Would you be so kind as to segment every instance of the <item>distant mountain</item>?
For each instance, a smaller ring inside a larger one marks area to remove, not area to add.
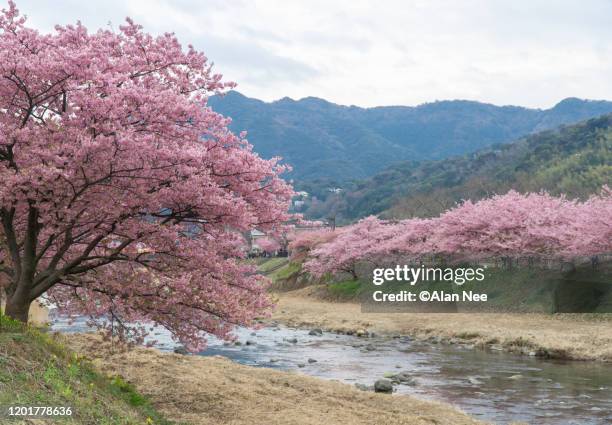
[[[612,186],[612,113],[580,123],[534,134],[508,144],[499,144],[464,156],[442,160],[420,162],[410,161],[394,165],[368,179],[348,185],[341,195],[329,194],[326,198],[308,205],[307,216],[314,217],[338,216],[338,221],[349,221],[372,214],[379,214],[387,218],[402,218],[416,216],[434,216],[465,199],[476,200],[513,189],[523,192],[546,190],[554,194],[565,194],[569,197],[584,198],[597,191],[604,185]]]
[[[213,96],[209,102],[213,109],[233,119],[232,131],[248,130],[248,138],[262,157],[280,156],[295,169],[290,177],[302,182],[321,178],[343,182],[353,179],[369,177],[395,163],[405,160],[436,160],[469,153],[490,145],[508,142],[529,134],[612,112],[612,102],[582,100],[569,97],[550,109],[544,110],[510,106],[498,106],[471,101],[458,100],[429,103],[415,107],[395,106],[368,108],[338,105],[318,98],[310,97],[295,101],[287,98],[268,103],[246,97],[233,90],[223,97]]]

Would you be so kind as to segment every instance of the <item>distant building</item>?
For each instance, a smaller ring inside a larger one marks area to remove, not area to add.
[[[252,251],[256,251],[260,250],[260,249],[257,243],[258,240],[267,237],[265,233],[256,229],[250,231],[250,250]]]
[[[262,252],[262,250],[258,244],[257,241],[261,239],[266,237],[266,234],[260,230],[254,229],[249,232],[247,238],[248,236],[248,253],[253,254],[258,254]]]

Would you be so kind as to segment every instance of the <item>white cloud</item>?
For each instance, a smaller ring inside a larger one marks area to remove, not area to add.
[[[18,0],[18,7],[30,17],[30,25],[49,32],[55,23],[71,23],[79,19],[90,28],[105,26],[110,21],[116,28],[128,15],[152,32],[175,31],[184,44],[190,43],[205,52],[227,79],[238,82],[240,91],[247,95],[267,100],[289,97],[319,96],[338,103],[367,106],[397,104],[416,104],[432,100],[463,98],[502,104],[548,107],[565,97],[612,98],[612,27],[609,23],[612,7],[610,0],[561,1],[557,0],[464,0],[460,2],[449,0],[376,0],[241,1],[215,0],[122,0],[90,1],[64,0],[46,1]]]

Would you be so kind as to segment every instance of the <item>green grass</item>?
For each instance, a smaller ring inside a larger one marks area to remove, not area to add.
[[[286,266],[280,268],[269,274],[268,276],[274,283],[280,280],[284,280],[288,279],[292,277],[300,272],[302,268],[300,263],[293,262],[289,262]]]
[[[331,283],[327,286],[328,292],[333,296],[339,298],[345,299],[349,299],[357,297],[360,293],[362,288],[362,283],[358,280],[347,280],[345,281]]]
[[[267,273],[271,271],[277,267],[285,263],[289,263],[287,258],[277,257],[278,258],[274,258],[266,259],[267,261],[260,263],[258,267],[258,270],[263,273]]]
[[[404,290],[418,293],[422,291],[442,291],[447,294],[452,293],[461,294],[465,291],[487,294],[488,299],[486,303],[475,303],[467,301],[459,301],[455,304],[458,311],[465,312],[487,311],[494,312],[541,313],[556,313],[571,312],[600,314],[612,311],[612,285],[609,281],[609,275],[604,268],[593,270],[588,266],[582,266],[568,276],[557,269],[532,268],[515,266],[509,269],[496,267],[489,267],[484,270],[485,279],[481,282],[474,281],[455,286],[452,282],[438,281],[419,282],[413,286],[403,281],[388,281],[383,285],[376,287],[370,284],[365,285],[359,294],[370,300],[372,291],[381,291],[385,293],[395,293]],[[351,292],[351,286],[345,287],[346,282],[339,282],[338,292]],[[407,304],[406,311],[412,306]],[[466,268],[462,264],[459,268]]]
[[[134,387],[118,376],[108,377],[101,375],[86,359],[71,352],[62,344],[61,337],[53,336],[41,330],[26,326],[2,316],[0,335],[0,405],[5,409],[9,406],[71,406],[73,415],[69,417],[55,417],[52,423],[67,424],[126,425],[145,424],[168,425],[172,423],[163,418],[152,406],[147,398],[137,392]],[[0,414],[1,422],[5,411]]]

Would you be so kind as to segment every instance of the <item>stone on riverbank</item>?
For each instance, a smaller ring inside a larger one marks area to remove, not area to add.
[[[174,353],[178,354],[185,355],[189,354],[188,350],[183,346],[178,346],[173,349]]]
[[[416,385],[416,381],[410,376],[409,372],[405,371],[396,374],[392,374],[389,378],[392,382],[397,384],[412,385]]]
[[[388,379],[380,379],[375,382],[374,387],[374,391],[376,392],[387,393],[391,393],[393,392],[393,388],[392,381]]]
[[[356,388],[362,391],[367,391],[365,392],[373,391],[374,387],[359,383],[356,383],[354,384]]]

